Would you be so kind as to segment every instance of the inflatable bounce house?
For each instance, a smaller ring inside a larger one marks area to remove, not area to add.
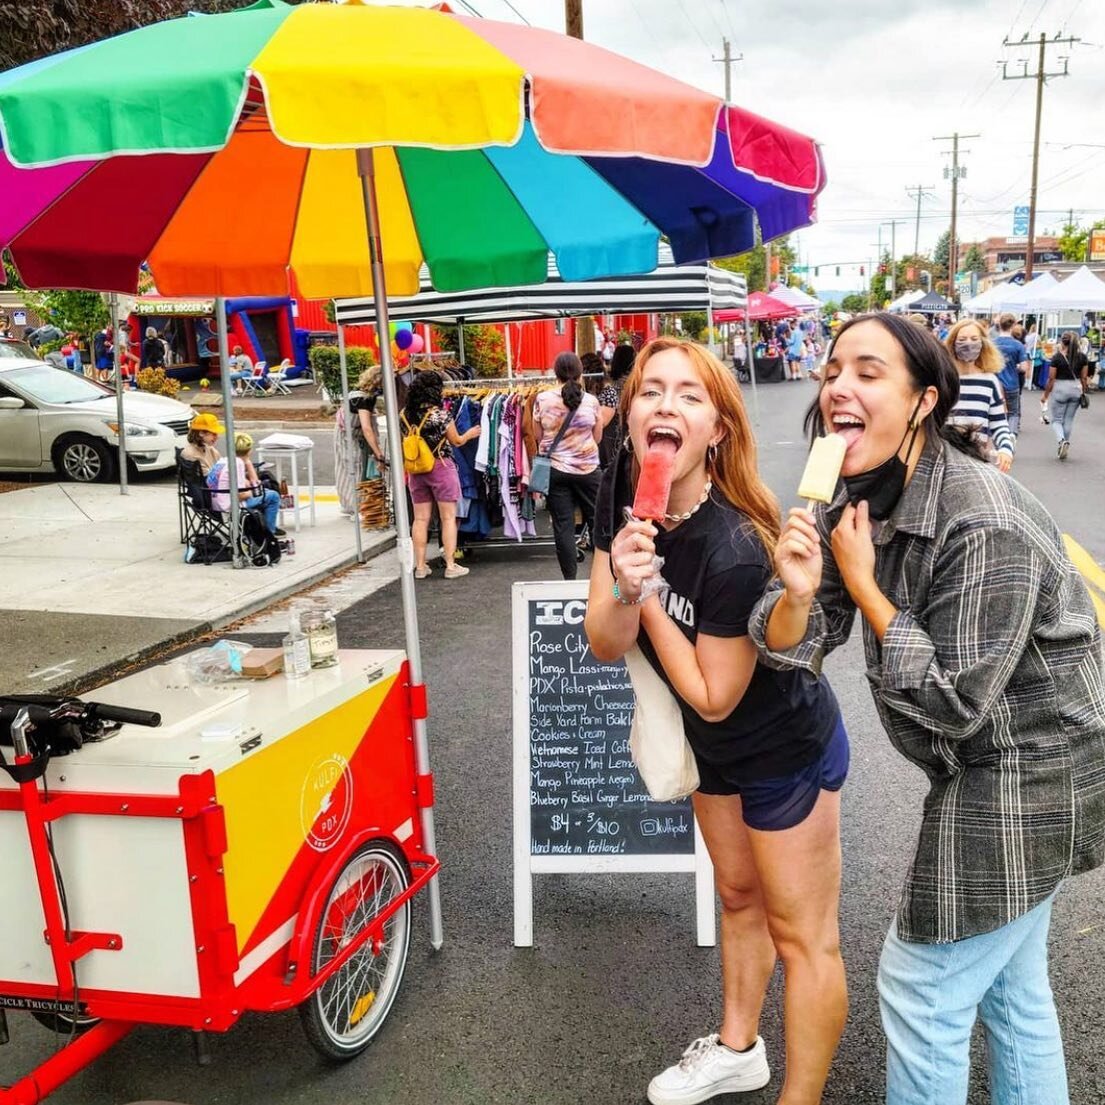
[[[218,337],[213,302],[150,296],[137,298],[130,318],[132,341],[139,348],[149,326],[168,344],[167,374],[186,382],[207,377],[213,381],[219,377]],[[227,319],[230,352],[239,345],[252,362],[266,361],[270,369],[275,369],[286,359],[293,364],[286,377],[293,380],[307,372],[308,331],[296,328],[292,301],[289,297],[269,298],[227,298]]]

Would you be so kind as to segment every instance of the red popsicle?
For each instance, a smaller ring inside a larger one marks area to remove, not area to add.
[[[634,517],[639,520],[662,521],[667,511],[678,448],[673,442],[661,440],[650,445],[642,463],[632,511]]]

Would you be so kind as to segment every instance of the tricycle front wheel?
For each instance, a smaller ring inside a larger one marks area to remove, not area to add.
[[[354,1057],[366,1048],[387,1018],[400,986],[408,957],[410,936],[410,904],[409,899],[385,921],[380,939],[371,938],[299,1007],[309,1042],[327,1059],[343,1061]],[[409,885],[408,867],[401,852],[390,843],[379,841],[368,843],[350,858],[335,880],[321,916],[312,954],[312,972],[317,975]]]

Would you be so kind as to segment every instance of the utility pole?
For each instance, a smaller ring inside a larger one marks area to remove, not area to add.
[[[1036,83],[1036,95],[1033,160],[1029,208],[1029,221],[1025,268],[1025,283],[1032,279],[1034,264],[1035,232],[1038,188],[1038,169],[1043,93],[1044,85],[1047,79],[1068,76],[1069,56],[1061,56],[1063,71],[1045,72],[1047,47],[1064,45],[1070,47],[1081,40],[1073,36],[1062,37],[1057,33],[1050,41],[1045,34],[1040,34],[1038,41],[1038,61],[1035,73],[1028,73],[1027,62],[1022,62],[1022,74],[1007,74],[1007,61],[1002,61],[1002,80],[1034,79]],[[1027,32],[1019,42],[1011,42],[1006,36],[1002,44],[1004,48],[1020,47],[1028,42]]]
[[[926,186],[920,184],[913,188],[906,188],[907,194],[915,196],[917,204],[915,226],[915,233],[914,256],[918,255],[919,251],[919,229],[921,214],[921,209],[922,197],[931,193],[931,189],[936,186]]]
[[[950,136],[937,136],[932,140],[939,141],[952,140],[952,166],[950,172],[952,182],[951,219],[948,248],[948,290],[950,300],[955,298],[955,276],[957,269],[957,222],[958,180],[966,175],[966,168],[959,165],[959,142],[961,138],[981,137],[977,134],[964,135],[956,132]],[[945,167],[945,180],[949,174],[949,170]]]
[[[743,60],[743,53],[734,57],[731,53],[730,41],[727,39],[723,39],[723,56],[720,58],[715,57],[711,59],[715,62],[722,63],[725,67],[725,102],[730,103],[732,98],[731,95],[731,67],[735,63]]]
[[[583,39],[583,21],[582,0],[565,0],[565,12],[566,34],[577,39]]]
[[[891,261],[889,273],[888,289],[892,297],[896,297],[897,292],[896,269],[897,256],[896,251],[896,227],[899,222],[904,223],[908,220],[900,219],[894,219],[880,225],[879,234],[881,243],[881,225],[889,225],[891,229]]]

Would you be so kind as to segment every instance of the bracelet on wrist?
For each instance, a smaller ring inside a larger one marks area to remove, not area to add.
[[[632,600],[628,599],[621,594],[619,583],[616,578],[613,587],[613,595],[616,601],[625,606],[637,606],[641,604],[643,600],[643,594]]]

